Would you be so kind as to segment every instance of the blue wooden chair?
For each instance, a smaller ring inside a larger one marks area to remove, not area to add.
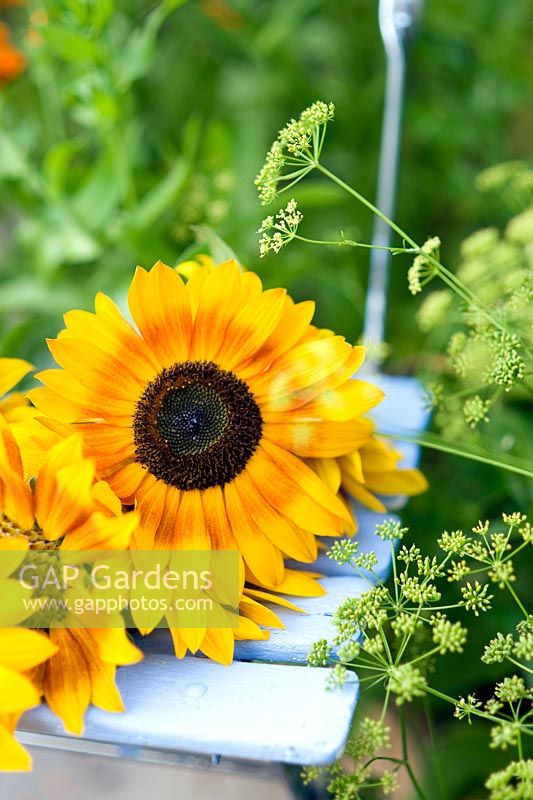
[[[84,737],[80,739],[65,734],[62,724],[44,705],[24,715],[20,728],[20,738],[25,744],[122,757],[203,766],[224,758],[234,762],[311,765],[329,764],[342,753],[359,694],[358,680],[354,673],[342,689],[327,691],[325,670],[305,666],[311,644],[320,638],[333,639],[332,615],[345,597],[359,595],[369,587],[369,582],[321,555],[315,565],[328,592],[324,597],[297,600],[307,615],[275,609],[286,626],[284,630],[273,630],[267,642],[237,642],[234,663],[226,668],[202,658],[190,657],[178,662],[174,656],[168,630],[159,630],[143,641],[144,662],[118,671],[118,683],[128,712],[122,714],[109,714],[92,707],[87,714]],[[419,3],[406,0],[380,0],[380,23],[388,57],[388,79],[377,205],[390,215],[393,211],[394,182],[403,87],[404,44]],[[385,389],[386,396],[375,416],[380,431],[422,431],[427,421],[420,384],[413,378],[387,376],[379,373],[364,375]],[[365,330],[369,339],[382,340],[388,263],[382,251],[373,251]],[[390,571],[390,546],[374,535],[376,523],[392,517],[357,508],[360,527],[358,535],[362,551],[374,550],[378,557],[377,575],[384,580]],[[400,443],[405,467],[416,466],[419,454],[417,446]],[[379,224],[374,233],[375,243],[388,244],[387,231]]]

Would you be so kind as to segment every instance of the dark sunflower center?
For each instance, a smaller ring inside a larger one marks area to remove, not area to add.
[[[262,420],[259,408],[246,384],[232,373],[221,369],[211,362],[193,361],[177,364],[164,370],[148,385],[137,403],[133,426],[137,460],[145,466],[156,478],[181,489],[205,489],[226,484],[242,471],[256,448],[262,436]]]
[[[163,438],[178,456],[196,455],[204,452],[221,438],[228,425],[228,412],[223,400],[211,386],[196,383],[169,390],[164,397],[157,418],[157,426]]]

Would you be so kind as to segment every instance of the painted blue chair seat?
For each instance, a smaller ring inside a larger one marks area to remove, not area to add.
[[[343,689],[327,690],[325,670],[305,666],[310,647],[319,638],[333,639],[332,614],[345,597],[361,594],[371,583],[321,554],[314,567],[324,575],[322,581],[328,593],[323,597],[295,601],[307,611],[306,615],[275,608],[287,628],[273,631],[267,642],[238,642],[234,662],[230,667],[222,667],[203,658],[190,657],[178,662],[173,655],[168,631],[161,629],[142,641],[145,658],[140,664],[119,670],[117,681],[127,709],[125,714],[110,714],[91,707],[87,715],[84,735],[80,740],[65,734],[61,723],[44,705],[25,714],[20,724],[20,739],[28,743],[94,753],[94,747],[111,747],[114,755],[136,757],[147,751],[175,752],[294,764],[328,764],[341,754],[359,694],[358,678],[353,673]],[[380,431],[422,431],[427,422],[420,385],[414,379],[376,375],[367,377],[382,386],[387,395],[375,416]],[[391,547],[374,534],[376,524],[391,515],[381,515],[358,508],[360,550],[375,550],[379,562],[376,571],[379,579],[386,579],[391,567]],[[416,466],[419,454],[416,445],[397,443],[405,455],[403,466]],[[401,497],[393,506],[401,507]]]

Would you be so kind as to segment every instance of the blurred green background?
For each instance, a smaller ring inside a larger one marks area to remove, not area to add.
[[[95,290],[123,293],[135,263],[150,265],[159,258],[174,264],[196,239],[190,225],[211,227],[232,247],[246,267],[259,270],[267,285],[285,284],[297,298],[314,297],[318,302],[318,321],[354,340],[360,336],[368,254],[344,250],[318,250],[294,243],[281,257],[258,262],[256,229],[266,212],[260,207],[252,182],[279,127],[317,98],[335,101],[337,112],[325,148],[324,161],[369,197],[374,197],[383,99],[384,59],[377,24],[377,3],[366,0],[254,0],[168,0],[164,3],[62,0],[2,10],[28,60],[27,72],[0,92],[0,198],[2,223],[0,333],[1,351],[43,359],[42,337],[56,331],[65,307],[89,307]],[[499,161],[525,158],[531,142],[533,111],[528,104],[528,47],[531,4],[525,0],[470,0],[433,0],[426,5],[419,36],[411,51],[400,178],[398,221],[418,239],[439,233],[446,263],[454,263],[458,242],[473,229],[504,220],[506,209],[477,192],[473,179],[480,170]],[[372,221],[369,214],[318,177],[310,179],[296,192],[306,214],[304,234],[337,238],[340,232],[369,241]],[[389,332],[395,359],[414,354],[423,340],[412,321],[417,303],[406,293],[405,264],[394,265]]]
[[[256,230],[267,212],[259,205],[253,181],[279,128],[317,98],[336,104],[336,121],[330,126],[322,161],[371,199],[375,192],[384,86],[384,58],[377,23],[377,3],[366,0],[168,0],[159,3],[136,0],[54,0],[13,6],[3,1],[0,12],[28,63],[24,74],[0,88],[0,354],[27,357],[42,367],[48,357],[43,338],[57,333],[65,309],[90,308],[96,291],[102,289],[122,302],[136,262],[148,266],[160,259],[172,264],[207,247],[197,241],[214,230],[248,268],[258,270],[267,286],[286,285],[296,299],[317,299],[317,321],[356,341],[361,333],[368,260],[365,250],[314,248],[299,242],[259,262]],[[459,243],[475,229],[492,225],[502,228],[520,210],[497,193],[481,193],[476,187],[476,174],[495,163],[529,158],[533,129],[533,109],[528,103],[532,77],[531,40],[532,4],[526,0],[432,0],[426,3],[420,31],[410,53],[397,212],[397,221],[419,241],[437,233],[443,241],[443,262],[452,267],[459,261]],[[405,515],[415,537],[429,547],[441,529],[473,525],[478,519],[529,506],[530,499],[524,479],[473,463],[428,452],[423,459],[433,490],[410,503]],[[421,332],[415,318],[421,300],[408,295],[406,275],[408,261],[394,260],[387,339],[392,347],[387,369],[412,373],[429,367],[448,337]],[[373,221],[368,212],[321,178],[311,176],[294,191],[306,216],[300,232],[315,238],[349,237],[369,242]],[[466,758],[464,737],[451,725],[444,752],[460,766],[451,778],[454,798],[476,797],[475,788],[486,774],[486,732],[469,737],[470,757]],[[485,435],[485,445],[527,457],[527,408],[514,397]],[[490,638],[480,622],[472,650],[472,681],[480,671],[480,643]],[[499,612],[511,627],[515,614],[504,607]]]

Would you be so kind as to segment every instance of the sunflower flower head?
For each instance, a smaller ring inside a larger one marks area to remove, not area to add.
[[[177,271],[159,262],[149,271],[138,267],[129,290],[129,308],[136,327],[130,324],[106,295],[97,295],[94,313],[73,310],[65,315],[66,329],[48,345],[61,370],[47,370],[38,376],[45,385],[29,394],[42,415],[72,425],[83,436],[85,453],[95,461],[98,475],[106,480],[124,504],[136,504],[141,525],[132,543],[141,549],[238,550],[257,585],[276,587],[285,579],[284,557],[311,563],[317,556],[316,534],[336,536],[353,523],[346,507],[305,462],[307,458],[337,458],[354,451],[370,439],[372,425],[361,416],[380,401],[383,392],[370,384],[350,379],[363,362],[365,351],[326,331],[318,334],[311,324],[314,303],[294,303],[283,289],[264,290],[257,275],[240,271],[235,261],[193,272],[186,284]]]

